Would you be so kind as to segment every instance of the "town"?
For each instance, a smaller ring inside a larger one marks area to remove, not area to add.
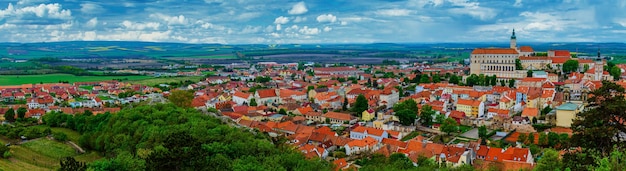
[[[471,165],[475,168],[486,168],[496,165],[502,170],[526,170],[535,168],[543,147],[558,149],[562,154],[572,149],[563,148],[573,133],[571,126],[577,114],[587,110],[589,94],[603,86],[603,81],[610,81],[626,88],[626,83],[622,80],[626,65],[616,65],[606,61],[600,50],[596,56],[580,56],[567,50],[556,49],[537,53],[529,46],[518,46],[514,30],[508,48],[477,48],[471,54],[470,59],[458,62],[430,63],[414,63],[388,62],[394,64],[372,65],[261,62],[252,64],[240,63],[211,68],[197,68],[196,75],[202,71],[215,72],[202,80],[178,87],[143,85],[112,81],[43,84],[28,84],[13,86],[0,86],[0,92],[3,105],[0,110],[4,123],[26,118],[39,123],[47,113],[81,114],[88,111],[94,115],[117,112],[136,103],[164,103],[175,91],[193,91],[190,106],[222,118],[226,122],[277,138],[282,138],[308,158],[318,158],[333,162],[337,169],[359,169],[364,156],[379,155],[389,156],[395,153],[405,154],[416,166],[426,158],[451,167]]]

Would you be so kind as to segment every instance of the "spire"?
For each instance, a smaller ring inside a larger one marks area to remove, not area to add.
[[[516,39],[515,31],[513,28],[511,39]]]

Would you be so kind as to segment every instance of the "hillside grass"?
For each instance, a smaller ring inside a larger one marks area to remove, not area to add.
[[[155,77],[139,75],[135,76],[77,76],[69,74],[45,74],[43,75],[0,75],[0,85],[17,85],[26,84],[49,83],[57,83],[60,81],[67,81],[71,83],[78,82],[104,81],[112,80],[116,79],[127,80],[142,80],[149,79]]]

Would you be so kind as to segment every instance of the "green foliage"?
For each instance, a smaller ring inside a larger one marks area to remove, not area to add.
[[[177,90],[173,90],[175,91],[171,91],[170,95],[168,96],[168,100],[174,104],[179,107],[191,107],[191,103],[194,97],[193,92],[194,91]]]
[[[323,170],[329,170],[330,166],[327,162],[316,160],[306,160],[302,154],[289,148],[282,143],[274,143],[265,135],[261,133],[255,134],[222,124],[220,120],[200,113],[196,110],[178,107],[172,104],[159,104],[152,106],[140,106],[129,109],[125,109],[113,115],[109,113],[85,117],[85,129],[79,141],[82,147],[106,154],[109,158],[90,164],[90,169],[99,170],[241,170],[312,170],[316,168]],[[143,158],[137,157],[140,150]]]
[[[24,119],[27,111],[29,110],[25,109],[27,108],[21,107],[19,109],[18,107],[17,113],[18,119]]]
[[[357,114],[355,115],[359,117],[361,116],[363,111],[367,110],[369,107],[368,101],[364,95],[360,94],[357,97],[353,107],[352,107],[351,111]]]
[[[451,75],[449,79],[449,83],[455,84],[459,84],[460,80],[458,76],[454,75]]]
[[[280,108],[278,113],[281,114],[286,115],[287,113],[287,112],[284,108]]]
[[[508,83],[508,85],[510,88],[514,88],[515,86],[515,79],[510,79]]]
[[[500,80],[500,86],[505,87],[503,86],[507,86],[506,85],[504,80]]]
[[[73,157],[66,157],[60,160],[60,162],[61,168],[58,170],[65,171],[83,171],[87,170],[87,166],[84,162],[80,162],[78,161]]]
[[[543,153],[540,160],[537,162],[537,166],[533,169],[536,171],[553,171],[560,170],[562,165],[561,161],[559,158],[559,152],[555,150],[551,149],[545,149]]]
[[[626,147],[626,143],[621,142],[621,138],[615,138],[619,133],[626,131],[626,126],[620,121],[626,119],[626,101],[624,97],[624,88],[621,86],[609,81],[603,81],[602,86],[591,93],[594,96],[588,99],[590,110],[586,110],[578,114],[579,117],[575,118],[572,124],[572,129],[574,133],[571,139],[572,145],[599,151],[602,154],[608,154],[614,149],[614,145],[617,145],[617,148],[621,148]]]
[[[266,83],[272,80],[271,77],[267,76],[259,76],[255,78],[256,82],[261,83]]]
[[[348,107],[349,103],[347,98],[345,97],[344,96],[344,100],[342,104],[342,109],[343,111],[347,111],[348,109]]]
[[[521,60],[520,59],[516,59],[515,62],[515,66],[516,70],[523,70],[523,65],[522,67]]]
[[[424,126],[428,127],[432,125],[433,123],[432,118],[436,113],[432,108],[430,105],[423,105],[419,116],[420,120],[420,123]]]
[[[548,114],[551,110],[552,112],[552,108],[549,106],[547,106],[541,110],[541,114],[542,116]]]
[[[527,77],[532,77],[533,75],[533,71],[532,70],[528,70],[527,73]]]
[[[53,134],[53,138],[58,141],[64,142],[67,141],[67,137],[68,138],[66,134],[62,132],[58,132]]]
[[[399,120],[402,125],[408,126],[414,123],[414,122],[417,117],[416,113],[413,111],[406,109],[396,112],[395,113]]]
[[[562,68],[563,72],[568,73],[574,72],[578,71],[579,66],[579,62],[576,60],[568,60],[563,64]]]
[[[10,122],[15,122],[15,110],[14,112],[13,108],[10,108],[5,112],[4,117],[5,119]]]
[[[619,79],[621,75],[621,69],[618,67],[616,66],[614,66],[610,68],[609,72],[612,77],[613,75],[614,80],[619,80]]]
[[[488,134],[486,126],[483,125],[478,128],[478,135],[481,140],[481,144],[485,145],[486,143],[486,139],[489,139]]]
[[[583,67],[583,72],[587,72],[590,68],[591,67],[587,64],[584,64]]]
[[[258,106],[258,105],[255,98],[252,98],[250,101],[249,107],[250,106]]]
[[[425,75],[421,75],[420,82],[421,83],[430,83],[431,82],[429,77],[427,76],[429,75],[423,74]]]
[[[3,154],[8,153],[10,154],[10,148],[4,145],[0,145],[0,154],[1,154],[5,155]],[[8,158],[10,155],[8,156],[3,156],[4,158]]]
[[[442,132],[444,132],[448,134],[448,135],[453,132],[457,132],[459,129],[458,124],[455,119],[450,118],[446,118],[448,119],[445,119],[443,123],[442,123],[440,128]]]
[[[435,74],[432,79],[433,83],[437,83],[441,82],[441,79],[439,75],[437,74]]]

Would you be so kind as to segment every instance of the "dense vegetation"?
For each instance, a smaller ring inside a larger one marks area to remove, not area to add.
[[[172,104],[160,104],[152,106],[140,106],[130,109],[125,109],[116,114],[84,115],[78,115],[74,116],[57,113],[52,113],[45,116],[44,121],[51,126],[61,126],[70,128],[82,133],[79,143],[82,147],[100,152],[108,158],[88,164],[89,168],[97,170],[329,170],[332,166],[327,162],[320,160],[306,160],[302,154],[293,150],[282,141],[270,138],[265,134],[254,131],[248,131],[222,124],[218,119],[204,115],[193,109],[179,108]]]

